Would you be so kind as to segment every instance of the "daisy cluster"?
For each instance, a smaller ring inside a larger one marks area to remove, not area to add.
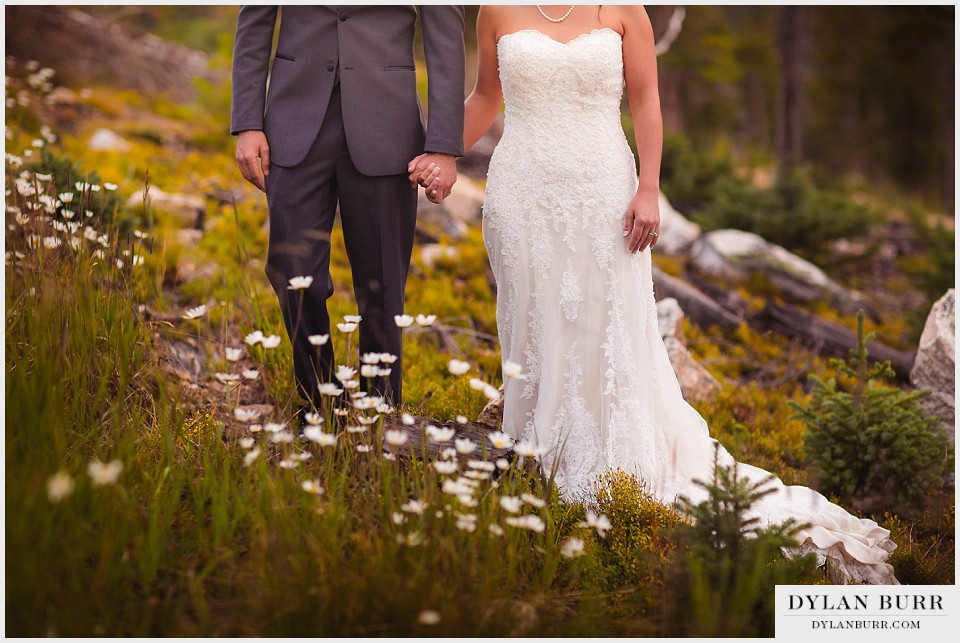
[[[144,265],[143,244],[149,234],[135,229],[132,234],[134,241],[130,247],[119,249],[116,239],[96,228],[97,222],[102,220],[102,213],[94,210],[94,195],[104,190],[113,192],[119,186],[109,183],[91,183],[76,181],[68,190],[58,186],[54,175],[23,168],[30,150],[25,150],[20,156],[8,152],[5,158],[8,171],[5,192],[5,207],[8,236],[22,236],[27,249],[38,251],[63,251],[75,253],[79,257],[91,257],[93,264],[115,265],[117,269]],[[27,259],[27,255],[19,250],[5,252],[5,259],[8,264],[14,265]],[[33,143],[40,148],[45,144],[45,139],[38,139]]]
[[[108,486],[117,483],[124,467],[123,461],[116,459],[106,463],[94,458],[87,466],[87,474],[93,486],[98,487]],[[68,472],[60,470],[47,479],[46,487],[47,495],[50,502],[55,503],[61,502],[72,495],[76,487],[76,481]]]

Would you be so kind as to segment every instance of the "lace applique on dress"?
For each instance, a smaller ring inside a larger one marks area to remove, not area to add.
[[[574,271],[572,263],[568,261],[566,270],[563,275],[560,292],[561,302],[565,317],[569,321],[575,321],[582,299],[580,287],[580,273]]]

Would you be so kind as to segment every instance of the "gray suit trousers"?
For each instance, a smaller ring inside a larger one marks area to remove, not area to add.
[[[411,186],[406,175],[367,176],[359,172],[350,157],[344,130],[340,91],[333,90],[322,126],[304,161],[290,168],[272,164],[266,182],[270,230],[266,273],[279,299],[286,328],[292,341],[296,384],[302,398],[318,404],[317,383],[332,381],[335,368],[333,338],[321,348],[310,345],[307,334],[328,334],[331,326],[325,301],[334,293],[329,271],[331,236],[338,200],[345,245],[352,271],[355,295],[362,321],[359,326],[359,352],[389,352],[398,357],[388,378],[377,378],[370,383],[361,378],[363,386],[399,405],[401,398],[402,351],[401,330],[394,324],[394,316],[403,313],[405,283],[413,246],[416,221],[417,189]],[[287,289],[290,277],[313,276],[312,286],[302,292]]]

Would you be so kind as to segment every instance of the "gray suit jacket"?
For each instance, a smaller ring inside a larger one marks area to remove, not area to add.
[[[271,69],[270,55],[278,11],[278,6],[242,6],[239,14],[234,48],[231,133],[263,129],[270,147],[271,163],[291,167],[303,161],[321,126],[337,72],[340,78],[344,128],[351,159],[361,173],[372,176],[406,173],[408,161],[424,151],[463,156],[462,136],[465,65],[462,6],[424,6],[419,8],[428,76],[428,122],[425,128],[417,91],[414,61],[414,41],[417,10],[412,6],[313,6],[287,5],[282,8],[276,51]]]

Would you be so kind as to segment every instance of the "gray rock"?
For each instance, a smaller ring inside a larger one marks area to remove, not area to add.
[[[177,280],[183,283],[190,282],[200,279],[211,279],[217,276],[220,272],[220,267],[214,262],[210,261],[203,263],[199,263],[190,258],[189,253],[185,253],[185,258],[182,258],[177,267]]]
[[[457,240],[462,239],[466,236],[468,226],[479,224],[482,214],[482,207],[484,199],[484,189],[474,181],[464,176],[460,176],[454,185],[451,194],[440,204],[435,204],[429,201],[421,189],[418,198],[418,226],[424,226]]]
[[[417,223],[418,227],[425,226],[449,237],[455,240],[460,240],[466,237],[468,227],[466,223],[454,217],[444,204],[435,204],[429,201],[421,189],[418,198]]]
[[[188,249],[191,249],[196,247],[203,235],[203,230],[191,229],[179,229],[175,231],[174,236],[175,241],[180,245]]]
[[[155,210],[176,216],[185,226],[202,229],[206,210],[206,202],[204,198],[195,195],[172,193],[165,192],[156,187],[150,187],[148,194],[148,205]],[[134,208],[143,204],[143,191],[141,190],[132,195],[127,202],[127,206]]]
[[[88,149],[98,151],[104,151],[127,152],[132,148],[131,144],[119,135],[111,130],[102,128],[95,131],[88,142]]]
[[[453,187],[450,195],[444,200],[443,205],[451,217],[467,225],[478,224],[482,216],[482,208],[485,196],[484,188],[472,180],[466,177],[459,177]]]
[[[202,351],[198,349],[196,340],[191,338],[187,340],[163,339],[162,365],[167,371],[176,375],[181,379],[187,381],[197,381],[203,368],[204,358]]]
[[[682,254],[688,251],[692,245],[701,235],[700,226],[689,220],[673,208],[664,194],[660,192],[659,199],[660,227],[660,234],[655,251],[670,255]]]
[[[663,341],[680,386],[684,399],[696,401],[707,400],[721,390],[721,383],[714,377],[700,364],[693,357],[682,343],[674,337],[667,337]]]
[[[503,117],[498,115],[489,129],[470,149],[465,151],[465,156],[457,161],[458,176],[467,176],[478,179],[485,179],[487,175],[491,157],[503,133]]]
[[[722,388],[720,382],[695,360],[686,348],[682,327],[684,313],[676,299],[666,298],[657,302],[658,327],[676,376],[679,382],[684,398],[688,400],[705,400],[710,398]]]
[[[673,337],[685,345],[685,339],[682,330],[682,323],[685,316],[683,311],[678,302],[675,298],[669,297],[660,300],[656,302],[658,321],[658,327],[662,338]]]
[[[438,244],[424,244],[420,246],[421,259],[423,266],[430,269],[434,268],[437,260],[443,258],[456,260],[460,255],[455,247],[437,243]]]
[[[500,395],[496,398],[488,402],[477,417],[476,422],[499,428],[502,427],[503,419],[503,399],[504,387],[501,385],[499,389]]]
[[[845,289],[827,276],[820,268],[780,246],[768,242],[754,233],[731,229],[725,229],[705,233],[691,246],[690,255],[691,265],[701,272],[733,281],[744,281],[752,274],[761,273],[787,297],[795,301],[808,302],[824,299],[834,300],[845,309],[855,309],[860,300],[857,295]]]
[[[951,441],[955,443],[955,289],[951,289],[932,306],[921,336],[915,361],[910,374],[910,381],[915,387],[932,391],[931,395],[919,401],[929,414],[939,418],[941,424]]]

